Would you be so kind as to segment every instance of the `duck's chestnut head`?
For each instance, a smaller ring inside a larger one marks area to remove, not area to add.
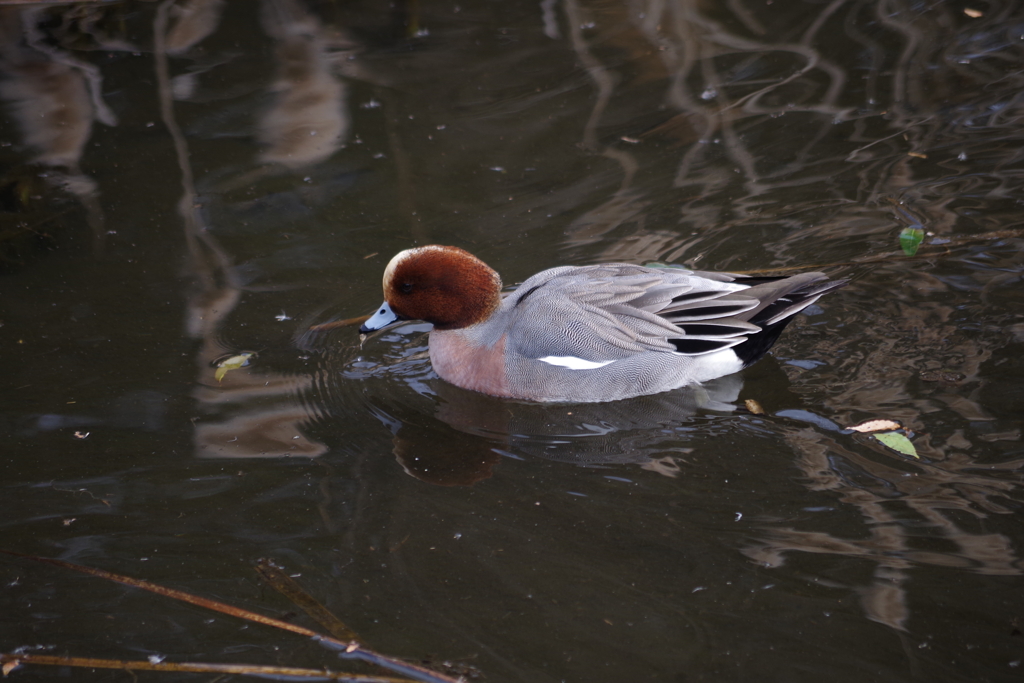
[[[393,257],[384,272],[383,285],[385,301],[395,316],[400,319],[422,320],[432,323],[438,330],[463,328],[482,322],[491,316],[500,304],[501,281],[498,274],[478,258],[458,247],[431,245],[403,251]]]

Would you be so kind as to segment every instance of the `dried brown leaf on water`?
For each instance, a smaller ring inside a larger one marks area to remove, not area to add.
[[[896,421],[888,419],[872,419],[850,426],[843,429],[866,433],[870,433],[882,431],[902,430],[902,425]]]
[[[2,668],[0,668],[4,677],[7,677],[10,672],[17,668],[20,664],[20,660],[16,658],[10,659],[5,659],[3,663]]]
[[[744,402],[745,406],[749,412],[753,414],[760,415],[765,414],[765,410],[760,404],[759,402],[753,399],[746,399]]]

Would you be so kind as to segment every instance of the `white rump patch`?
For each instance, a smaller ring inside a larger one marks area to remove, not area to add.
[[[537,359],[540,361],[552,365],[565,367],[574,370],[580,370],[595,369],[603,367],[615,362],[614,360],[596,362],[570,356],[549,356]]]
[[[701,382],[735,373],[743,369],[743,364],[735,352],[730,348],[692,358],[694,362],[692,373],[697,378],[693,381]]]

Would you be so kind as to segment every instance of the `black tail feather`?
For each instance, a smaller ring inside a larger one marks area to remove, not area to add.
[[[731,348],[739,358],[745,368],[756,362],[772,347],[788,324],[794,319],[795,314],[825,294],[848,284],[848,280],[830,280],[819,279],[786,294],[756,312],[748,322],[762,327],[762,331],[749,336],[745,341]],[[772,322],[768,322],[781,314],[786,316]],[[792,309],[791,313],[785,313],[788,309]]]
[[[785,328],[794,318],[788,317],[774,324],[764,327],[761,332],[752,335],[743,342],[733,347],[732,350],[742,362],[743,368],[749,367],[766,354],[769,349],[773,346]]]

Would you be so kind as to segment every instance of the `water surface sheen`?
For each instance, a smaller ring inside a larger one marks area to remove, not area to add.
[[[0,548],[64,559],[167,584],[316,627],[252,571],[258,558],[272,558],[377,650],[496,681],[1019,681],[1024,667],[1021,503],[1024,311],[1024,13],[1019,2],[584,0],[437,2],[168,0],[0,7],[0,359],[0,420],[4,441]],[[404,323],[360,343],[355,327],[309,328],[366,314],[381,301],[381,271],[397,250],[428,243],[458,244],[490,263],[510,286],[556,264],[663,261],[704,269],[781,273],[814,268],[853,282],[806,311],[759,365],[702,387],[608,404],[542,406],[479,396],[439,381],[426,358],[428,324]],[[0,560],[0,650],[101,657],[344,667],[332,654],[305,639],[64,570],[10,557]],[[911,433],[919,460],[840,428],[872,417],[899,420]],[[26,666],[12,680],[128,680],[125,673]],[[924,232],[916,256],[905,256],[898,237],[906,227]],[[256,355],[218,379],[217,362],[245,351]],[[209,680],[201,675],[142,674],[148,680]]]

